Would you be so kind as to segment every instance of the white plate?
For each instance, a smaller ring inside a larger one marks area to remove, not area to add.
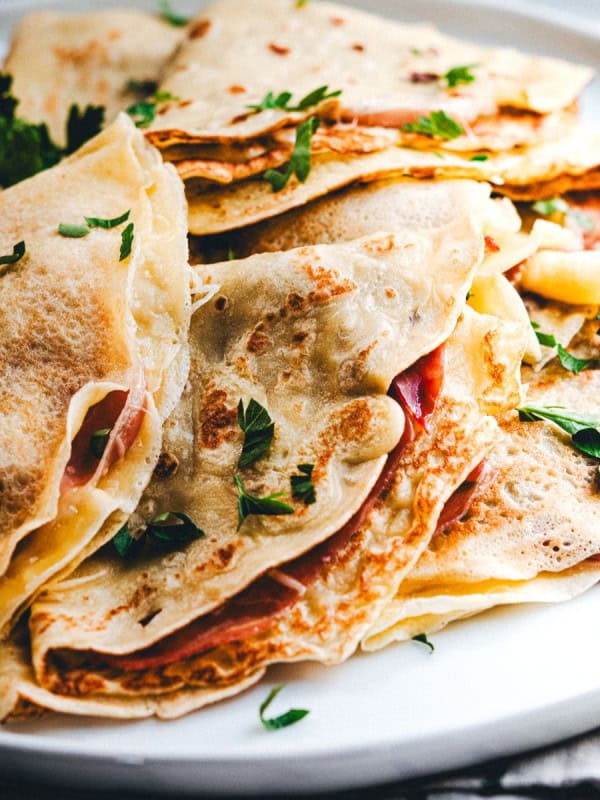
[[[555,741],[596,726],[600,717],[600,628],[598,624],[599,588],[576,600],[559,606],[502,609],[456,625],[434,637],[437,651],[431,657],[425,647],[410,643],[373,655],[356,657],[343,666],[328,669],[315,665],[273,668],[265,682],[243,696],[171,723],[148,721],[126,723],[55,717],[0,730],[0,772],[19,771],[28,776],[97,788],[260,794],[268,792],[298,793],[368,785],[454,768]],[[354,4],[409,20],[429,19],[447,31],[488,42],[496,42],[584,61],[598,67],[599,18],[585,20],[506,0],[497,4],[431,0],[404,3],[382,0]],[[298,725],[272,734],[260,728],[257,708],[272,684],[286,683],[275,710],[296,706],[310,708],[311,714]],[[81,7],[77,2],[47,3],[4,0],[0,8],[0,26],[5,39],[12,21],[33,6]],[[587,93],[584,107],[587,118],[600,125],[600,85],[597,81]],[[176,4],[183,12],[191,12],[196,4],[179,0]],[[133,2],[95,2],[105,8]]]

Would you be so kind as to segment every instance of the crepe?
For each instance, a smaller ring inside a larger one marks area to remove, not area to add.
[[[600,188],[600,137],[582,128],[561,139],[521,151],[489,155],[485,160],[473,160],[468,157],[444,152],[442,159],[433,152],[395,147],[365,155],[350,157],[314,157],[309,179],[303,184],[292,178],[283,190],[274,193],[266,180],[247,180],[231,186],[209,189],[200,181],[189,181],[186,186],[189,209],[189,232],[198,235],[215,234],[256,223],[302,206],[309,202],[353,183],[395,178],[430,180],[461,178],[491,182],[495,191],[517,200],[531,200],[556,196],[575,189],[586,190]]]
[[[16,30],[2,70],[13,77],[13,94],[20,100],[19,115],[30,123],[47,123],[52,140],[62,146],[66,141],[66,123],[71,105],[76,104],[83,108],[88,105],[105,106],[107,123],[112,121],[120,111],[141,99],[139,94],[128,89],[128,80],[145,83],[157,81],[164,65],[184,36],[184,30],[168,25],[155,15],[136,11],[111,10],[84,14],[66,14],[42,11],[32,13],[23,18]]]
[[[19,262],[3,267],[0,360],[0,531],[0,627],[4,628],[47,579],[74,567],[82,557],[112,535],[116,517],[133,510],[149,478],[160,447],[162,420],[173,410],[185,382],[188,358],[186,343],[190,309],[184,196],[174,169],[165,165],[124,115],[60,165],[1,193],[0,237],[5,251],[24,239],[27,253]],[[96,227],[81,239],[59,235],[59,224],[83,223],[84,214],[110,220],[130,210],[129,219],[111,228]],[[122,250],[126,222],[133,234],[130,254]],[[93,433],[106,428],[100,452],[93,448]]]
[[[148,131],[152,141],[161,147],[185,144],[255,140],[288,124],[296,124],[315,112],[328,118],[356,121],[359,125],[397,128],[435,110],[443,110],[466,125],[506,107],[541,115],[565,109],[574,102],[593,73],[587,68],[552,59],[525,56],[512,50],[486,49],[446,37],[429,27],[405,25],[346,7],[327,3],[308,3],[299,8],[292,0],[265,0],[250,14],[243,0],[220,0],[210,6],[189,26],[188,38],[165,73],[161,89],[180,99],[166,103]],[[294,112],[271,107],[251,114],[247,105],[260,104],[267,93],[290,92],[296,102],[324,84],[342,94]],[[470,64],[475,78],[449,87],[443,77],[450,69]],[[469,130],[473,149],[477,149],[476,133]]]
[[[433,633],[453,621],[499,605],[529,602],[555,602],[570,599],[595,584],[600,577],[600,501],[597,488],[597,462],[576,451],[568,435],[549,423],[520,422],[514,412],[502,419],[503,438],[488,457],[490,479],[477,496],[467,516],[442,533],[438,533],[362,644],[369,651],[423,632]],[[596,414],[600,372],[593,368],[574,376],[554,361],[540,372],[527,371],[524,377],[528,382],[527,405],[563,406],[571,411]],[[590,323],[572,349],[580,356],[596,354],[596,323]]]

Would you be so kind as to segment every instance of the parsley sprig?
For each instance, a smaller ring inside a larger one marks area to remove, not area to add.
[[[293,175],[302,183],[306,182],[311,170],[311,143],[313,135],[319,127],[319,118],[311,117],[297,127],[294,148],[289,162],[283,172],[271,169],[267,170],[263,176],[271,185],[275,192],[283,190]]]
[[[444,111],[440,110],[431,112],[428,117],[421,117],[414,123],[407,123],[402,126],[402,130],[406,132],[420,133],[429,136],[435,136],[449,140],[455,139],[464,133],[464,129],[459,123],[449,116]]]
[[[269,693],[267,697],[260,706],[259,713],[260,720],[264,728],[271,731],[282,729],[298,722],[309,714],[309,710],[292,708],[283,714],[273,718],[267,718],[264,716],[266,711],[272,702],[285,686],[281,685],[272,689]]]
[[[238,423],[244,434],[244,443],[238,465],[241,469],[253,463],[267,451],[273,439],[275,426],[267,411],[262,405],[252,398],[245,409],[241,398],[237,408]]]
[[[205,536],[204,532],[194,523],[188,515],[178,512],[167,511],[153,517],[146,526],[142,536],[136,537],[132,535],[127,525],[123,526],[113,538],[112,542],[119,555],[123,558],[131,556],[142,546],[145,539],[149,537],[157,543],[163,546],[174,547],[180,547]]]
[[[585,369],[589,368],[592,363],[592,359],[584,359],[578,358],[569,353],[555,338],[552,334],[545,333],[539,330],[540,327],[538,323],[532,321],[531,323],[538,341],[542,346],[556,348],[559,360],[563,368],[576,374]]]
[[[585,415],[570,411],[559,406],[526,406],[518,409],[519,419],[526,422],[545,420],[553,423],[571,435],[573,443],[579,451],[596,459],[600,459],[600,433],[597,429],[600,425],[600,416]]]
[[[120,253],[119,262],[123,261],[130,256],[134,238],[134,223],[129,223],[123,231],[122,230],[121,239]]]
[[[248,516],[255,515],[281,515],[292,514],[294,511],[293,507],[277,499],[285,495],[283,491],[277,492],[264,497],[257,497],[247,492],[239,475],[235,474],[233,479],[238,492],[238,530],[240,529],[244,521]]]
[[[416,642],[424,645],[429,648],[431,654],[435,651],[435,647],[431,641],[430,641],[425,633],[421,633],[412,637],[412,640]]]
[[[287,91],[282,92],[276,96],[270,90],[259,104],[250,104],[245,107],[258,112],[270,109],[277,109],[289,111],[302,111],[314,106],[318,105],[326,100],[340,96],[343,90],[336,90],[328,93],[328,85],[323,85],[305,95],[296,105],[289,105],[292,98],[292,93]]]
[[[443,75],[443,79],[446,83],[448,88],[454,88],[459,85],[472,83],[475,79],[475,75],[470,71],[478,65],[472,63],[471,65],[457,66],[449,70]]]
[[[167,91],[157,91],[150,99],[130,105],[127,109],[127,113],[131,116],[137,128],[145,128],[149,127],[156,117],[157,104],[170,101],[179,102],[180,98]]]
[[[316,502],[316,496],[315,487],[312,481],[312,474],[315,466],[311,464],[300,464],[296,467],[301,474],[292,475],[290,479],[293,498],[300,500],[307,505],[312,504]]]

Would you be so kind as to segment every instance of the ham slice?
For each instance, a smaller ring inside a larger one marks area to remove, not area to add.
[[[140,372],[129,391],[116,390],[108,393],[100,402],[89,408],[81,427],[72,442],[70,458],[61,481],[60,490],[62,495],[70,490],[100,479],[109,470],[111,466],[122,458],[132,445],[140,430],[145,412],[145,388],[143,376]],[[92,441],[95,431],[109,429],[110,433],[101,457],[95,455],[92,448]]]
[[[105,663],[122,670],[137,670],[158,668],[200,654],[218,646],[259,634],[268,629],[274,617],[292,605],[304,593],[301,587],[307,587],[325,571],[334,565],[336,559],[363,524],[374,505],[389,487],[406,446],[427,426],[427,422],[433,411],[443,383],[443,348],[442,347],[422,358],[409,369],[394,379],[388,393],[402,406],[406,416],[405,430],[396,447],[389,453],[381,475],[360,509],[335,535],[303,555],[277,569],[273,575],[266,574],[254,581],[251,585],[216,609],[161,640],[147,649],[123,656],[102,656]]]
[[[486,472],[486,463],[484,459],[477,467],[476,466],[461,485],[451,496],[446,503],[441,514],[437,524],[436,533],[445,533],[452,525],[463,517],[467,512],[472,504],[475,495],[480,487]]]

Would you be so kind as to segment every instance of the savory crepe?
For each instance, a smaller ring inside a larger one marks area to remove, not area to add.
[[[185,381],[188,357],[186,343],[190,309],[184,198],[180,182],[172,168],[164,164],[125,115],[60,165],[1,193],[0,237],[6,253],[0,275],[4,303],[0,315],[0,531],[0,628],[4,628],[48,578],[73,568],[84,555],[110,538],[120,515],[134,510],[160,449],[161,422],[175,406]]]
[[[595,584],[600,577],[600,501],[597,488],[597,461],[577,450],[570,436],[549,421],[520,421],[514,411],[502,419],[503,437],[487,458],[489,481],[482,486],[467,515],[438,532],[362,644],[368,650],[377,649],[393,641],[401,641],[422,632],[431,633],[457,619],[478,613],[493,606],[527,602],[555,602],[573,597]],[[596,414],[600,375],[599,369],[588,369],[577,374],[569,373],[556,359],[541,372],[527,371],[524,376],[528,384],[526,406],[563,408],[565,414]],[[591,323],[569,350],[580,356],[597,354],[597,322]]]
[[[575,133],[553,142],[543,144],[520,151],[492,154],[479,160],[459,154],[444,153],[442,159],[434,152],[394,147],[365,155],[340,157],[323,156],[312,158],[310,177],[304,184],[292,178],[282,191],[274,192],[266,180],[246,180],[234,185],[208,189],[202,182],[190,181],[186,184],[186,195],[188,199],[190,232],[197,235],[215,234],[253,224],[302,206],[311,201],[357,182],[371,182],[384,179],[439,180],[454,178],[467,178],[491,183],[495,191],[516,200],[534,200],[554,197],[573,190],[590,190],[600,188],[600,136],[579,128]]]
[[[70,107],[74,104],[83,108],[88,105],[104,107],[106,123],[112,121],[118,113],[143,98],[148,91],[148,86],[157,83],[163,67],[183,37],[185,30],[166,24],[156,15],[135,11],[110,10],[83,14],[67,14],[45,11],[34,12],[24,17],[15,30],[10,49],[2,69],[13,77],[13,93],[20,100],[19,115],[31,123],[47,123],[52,140],[62,146],[66,141],[66,126]]]

